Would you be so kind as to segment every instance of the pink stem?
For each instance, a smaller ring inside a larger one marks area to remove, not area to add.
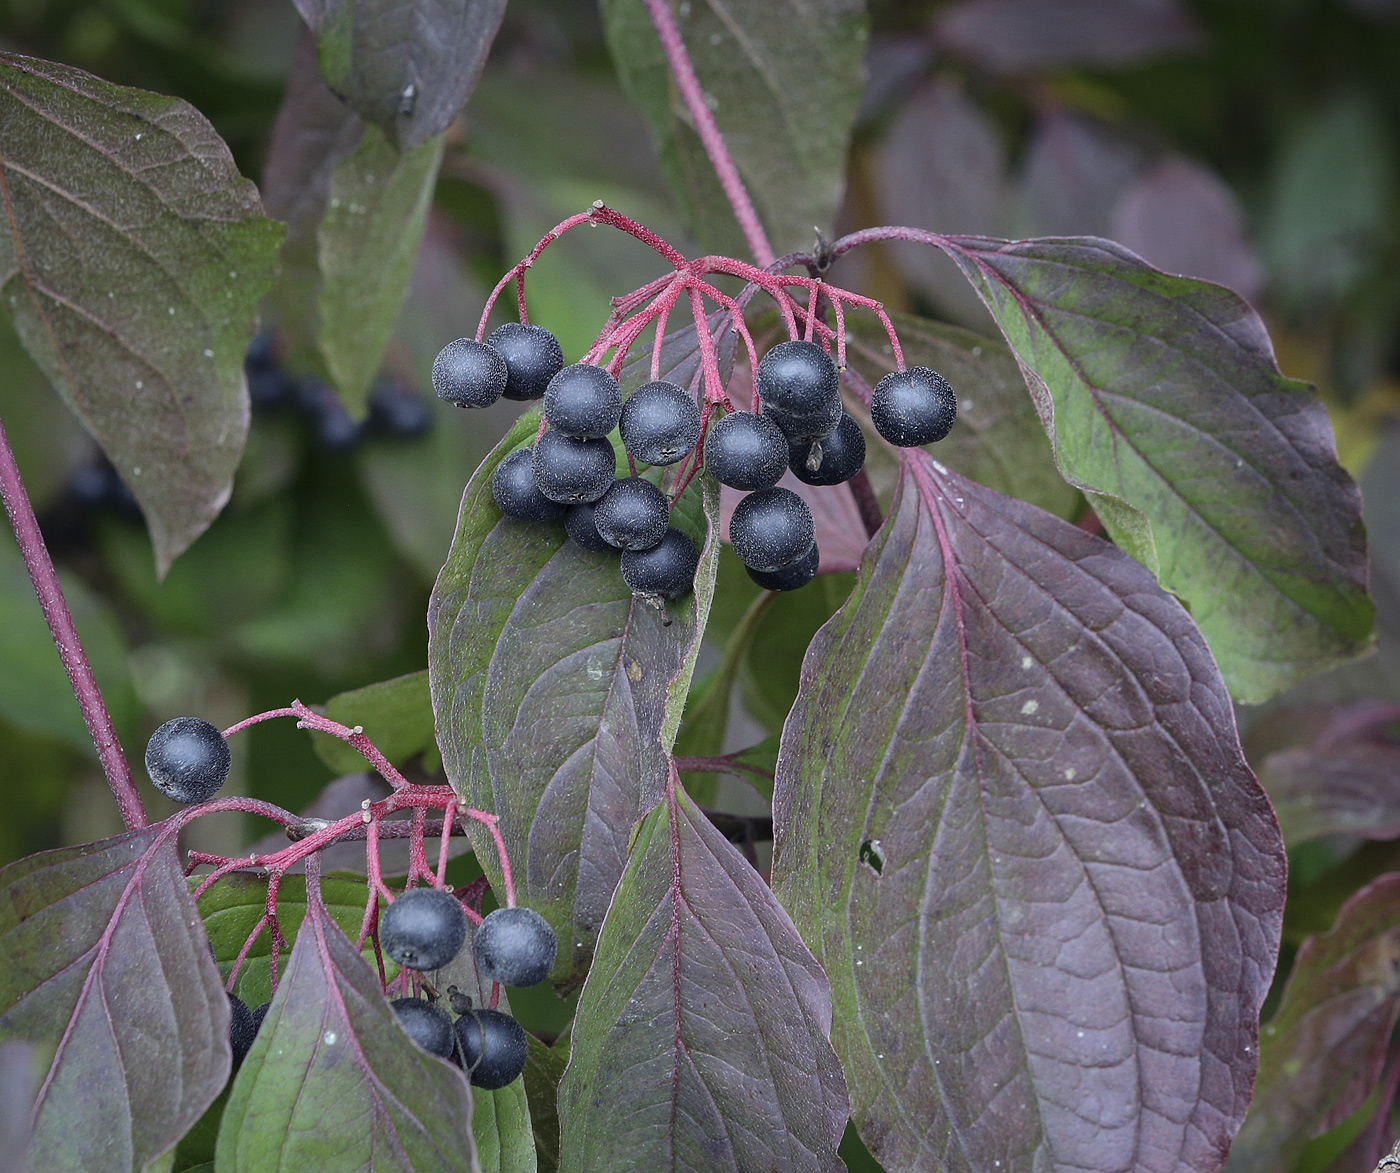
[[[435,886],[439,888],[445,887],[445,875],[448,863],[449,850],[456,811],[456,804],[454,800],[446,807],[442,823],[438,865],[436,875]]]
[[[0,494],[43,612],[126,828],[133,831],[148,826],[146,813],[108,711],[70,613],[2,422],[0,422]]]
[[[226,991],[230,993],[233,991],[237,978],[246,959],[253,945],[269,921],[265,913],[259,920],[246,939],[239,953],[236,958],[226,984]]]
[[[643,0],[680,92],[693,119],[699,136],[751,251],[761,266],[768,266],[775,258],[775,254],[706,100],[667,0]]]

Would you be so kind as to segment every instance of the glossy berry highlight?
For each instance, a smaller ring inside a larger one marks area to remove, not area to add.
[[[623,550],[649,550],[663,539],[669,525],[670,512],[666,497],[657,486],[644,479],[634,477],[616,480],[597,503],[594,519],[598,534],[611,546]]]
[[[813,580],[819,570],[820,554],[815,542],[808,554],[788,566],[774,572],[764,572],[745,567],[750,579],[763,589],[778,592],[799,589]]]
[[[837,369],[833,360],[818,344],[808,341],[791,340],[780,343],[770,349],[759,362],[756,374],[756,387],[763,404],[792,416],[814,416],[829,412],[832,402],[839,402],[839,382]]]
[[[785,488],[769,488],[749,494],[739,502],[730,520],[730,540],[736,555],[747,568],[764,572],[778,571],[808,554],[815,541],[815,524],[809,508],[798,495]]]
[[[464,338],[451,342],[439,352],[434,361],[431,378],[436,393],[440,399],[463,408],[477,408],[489,406],[499,400],[506,389],[509,372],[505,358],[493,345]]]
[[[871,418],[879,434],[891,444],[900,447],[914,447],[943,440],[951,430],[957,414],[957,400],[952,388],[942,376],[928,368],[916,367],[899,372],[890,372],[877,383],[872,397]]]
[[[528,1054],[528,1042],[524,1030],[513,1017],[500,1011],[482,1008],[470,1011],[457,1020],[454,1028],[464,1065],[472,1085],[487,1090],[499,1089],[513,1082],[523,1072]]]
[[[676,463],[694,448],[700,434],[701,418],[694,397],[677,384],[666,381],[654,381],[637,388],[624,404],[619,424],[621,437],[626,450],[637,460],[652,465],[668,465]]]
[[[675,599],[691,592],[699,560],[699,552],[691,538],[675,527],[669,527],[660,543],[650,549],[624,551],[621,561],[622,576],[633,594],[641,598]]]
[[[386,908],[380,917],[379,936],[382,949],[393,960],[404,967],[425,971],[441,968],[457,956],[466,940],[468,924],[462,905],[451,894],[437,888],[414,888],[405,892]]]
[[[554,965],[557,953],[557,938],[548,921],[533,909],[522,907],[499,908],[488,914],[473,933],[473,956],[483,976],[511,987],[527,987],[537,985],[546,980]]]
[[[704,453],[705,466],[721,484],[746,491],[770,487],[776,483],[787,469],[788,441],[776,424],[765,415],[734,411],[713,423],[706,438]]]
[[[564,518],[565,528],[570,538],[583,549],[590,552],[612,552],[616,549],[599,534],[595,519],[598,502],[583,502],[568,508]]]
[[[228,744],[218,729],[207,721],[193,717],[179,717],[163,723],[151,736],[145,754],[146,769],[157,788],[174,801],[187,804],[203,802],[214,796],[227,779],[231,765],[231,755]]]
[[[541,493],[550,500],[567,505],[597,501],[608,489],[615,479],[616,459],[612,444],[605,438],[574,439],[550,429],[535,443],[532,468],[535,483]]]
[[[797,478],[807,484],[815,486],[830,486],[843,483],[853,477],[864,465],[866,450],[865,437],[858,424],[850,417],[843,414],[839,426],[825,439],[813,443],[791,444],[789,450],[789,467]],[[814,468],[812,463],[813,455],[819,457]]]
[[[533,448],[523,448],[509,454],[492,474],[492,494],[497,507],[508,517],[525,522],[539,522],[556,520],[564,516],[567,507],[546,497],[536,485],[533,470]]]
[[[550,381],[564,366],[562,349],[552,332],[540,326],[509,322],[499,327],[490,334],[487,341],[501,354],[506,364],[508,374],[502,397],[512,400],[525,401],[542,398]]]
[[[400,1023],[414,1043],[424,1050],[449,1060],[453,1059],[455,1054],[455,1041],[452,1021],[445,1011],[421,998],[411,997],[401,997],[392,1001],[391,1005]]]
[[[565,367],[552,378],[544,394],[544,416],[550,428],[572,438],[581,439],[606,437],[618,424],[624,407],[618,383],[606,369],[590,364],[580,363]]]

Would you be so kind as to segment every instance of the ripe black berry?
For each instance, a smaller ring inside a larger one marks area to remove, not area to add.
[[[503,395],[507,399],[520,401],[538,399],[544,394],[549,382],[563,367],[563,353],[558,341],[550,331],[540,326],[507,322],[492,332],[486,341],[500,352],[507,365],[508,375]]]
[[[473,934],[473,953],[477,965],[484,976],[508,986],[525,987],[537,985],[547,979],[555,961],[557,950],[556,936],[548,921],[533,909],[520,907],[498,909],[488,914]]]
[[[507,516],[518,520],[535,522],[556,520],[565,514],[565,506],[550,500],[541,493],[535,483],[532,466],[533,448],[523,448],[511,453],[498,466],[492,477],[492,494],[498,508]]]
[[[536,487],[550,500],[566,504],[595,501],[607,491],[615,479],[616,457],[612,444],[605,438],[575,439],[549,429],[537,441],[533,451],[532,470]]]
[[[624,580],[635,596],[643,598],[675,599],[692,591],[700,554],[690,537],[674,527],[670,527],[659,544],[647,550],[628,550],[622,554],[621,567]]]
[[[497,401],[506,389],[509,374],[506,359],[494,345],[464,338],[449,343],[437,354],[432,371],[432,382],[438,397],[459,407],[486,407]]]
[[[524,1068],[528,1054],[528,1042],[524,1030],[514,1018],[497,1010],[478,1009],[459,1017],[454,1028],[471,1085],[489,1090],[505,1087],[519,1077]]]
[[[176,802],[190,804],[206,801],[218,791],[227,779],[231,764],[230,750],[220,731],[207,721],[193,717],[179,717],[166,722],[155,731],[148,742],[145,757],[147,771],[158,789]]]
[[[827,437],[820,441],[820,457],[816,469],[810,468],[810,458],[813,454],[811,443],[791,444],[789,451],[789,467],[800,480],[813,486],[828,486],[842,483],[850,479],[863,467],[866,449],[865,438],[859,426],[848,416],[843,415],[840,425]]]
[[[459,953],[466,939],[468,923],[461,905],[451,894],[437,888],[415,888],[407,891],[385,909],[380,919],[379,934],[382,948],[394,961],[406,967],[422,971],[435,970],[445,965]]]
[[[255,1031],[260,1030],[270,1006],[270,1002],[265,1002],[251,1009],[251,1013]]]
[[[601,536],[597,528],[595,518],[597,502],[583,502],[568,508],[565,517],[565,528],[569,536],[578,546],[590,552],[612,552],[615,548]]]
[[[412,388],[386,380],[376,386],[369,399],[369,413],[364,430],[371,435],[407,440],[422,437],[432,430],[433,417],[426,401]]]
[[[455,1046],[453,1023],[445,1011],[421,998],[411,997],[401,997],[390,1002],[399,1021],[414,1043],[428,1052],[450,1060],[455,1056]]]
[[[878,382],[873,394],[871,408],[872,421],[881,436],[896,447],[912,447],[939,441],[948,434],[956,418],[957,404],[955,393],[944,377],[927,368],[916,367],[900,372],[890,372]]]
[[[790,443],[810,443],[817,440],[823,440],[839,426],[843,412],[839,397],[829,402],[825,410],[813,416],[795,416],[770,408],[765,408],[764,415],[777,425]]]
[[[656,380],[637,388],[624,404],[620,421],[620,432],[625,448],[637,460],[654,465],[669,465],[677,462],[695,447],[700,431],[700,413],[693,396],[675,383]]]
[[[808,554],[815,540],[815,525],[810,509],[798,495],[784,488],[768,488],[749,494],[740,501],[730,520],[730,540],[735,552],[746,567],[763,572],[773,572],[788,566]]]
[[[787,469],[787,440],[775,423],[765,416],[736,410],[711,425],[705,441],[704,465],[721,483],[743,491],[773,486]]]
[[[233,1068],[238,1068],[246,1056],[255,1038],[257,1031],[252,1012],[242,1000],[232,993],[227,993],[231,1014],[230,1027],[230,1043],[233,1055]]]
[[[590,364],[580,363],[565,367],[550,381],[544,396],[544,415],[551,428],[573,438],[602,438],[618,426],[623,406],[618,383],[606,369]]]
[[[625,550],[650,549],[663,539],[669,525],[669,507],[666,497],[657,486],[644,479],[634,477],[616,480],[597,503],[594,521],[600,536],[611,546]]]
[[[815,342],[793,340],[780,343],[768,351],[758,364],[756,386],[760,397],[765,405],[794,416],[814,416],[830,410],[830,402],[840,399],[837,368],[831,357]]]
[[[815,542],[807,555],[786,567],[774,572],[764,572],[746,568],[750,578],[764,590],[777,591],[785,591],[798,589],[808,584],[816,575],[819,567],[820,555]]]

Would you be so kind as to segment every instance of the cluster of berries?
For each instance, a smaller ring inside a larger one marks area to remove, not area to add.
[[[546,429],[532,446],[514,451],[497,467],[492,480],[493,498],[505,516],[531,522],[562,520],[573,542],[592,552],[621,551],[621,576],[636,596],[655,600],[678,598],[692,590],[700,553],[690,537],[670,523],[671,502],[656,484],[642,476],[617,476],[617,455],[608,435],[616,428],[631,459],[655,466],[674,465],[694,449],[700,434],[700,413],[693,398],[678,385],[660,380],[641,386],[624,402],[617,380],[605,368],[583,362],[565,367],[559,341],[544,327],[509,322],[495,330],[485,342],[462,338],[442,349],[434,364],[433,382],[439,396],[461,407],[484,407],[499,399],[530,400],[542,398]]]
[[[461,1066],[474,1086],[490,1090],[506,1086],[522,1073],[529,1050],[525,1031],[511,1015],[489,1007],[473,1008],[470,998],[449,987],[448,1000],[458,1015],[455,1025],[441,1006],[420,998],[399,998],[392,1003],[402,1025],[419,1047]],[[386,955],[406,968],[424,971],[439,969],[454,960],[466,942],[468,923],[461,903],[451,894],[438,888],[415,888],[404,893],[387,908],[380,919],[379,938]],[[546,981],[557,956],[557,938],[546,919],[532,909],[516,906],[494,910],[474,929],[471,946],[476,969],[484,979],[513,987],[530,987]]]

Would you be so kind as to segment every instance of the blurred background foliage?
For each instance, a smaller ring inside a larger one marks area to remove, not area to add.
[[[1285,373],[1316,381],[1332,413],[1342,460],[1366,489],[1380,642],[1378,656],[1308,683],[1241,720],[1252,762],[1266,776],[1272,756],[1307,747],[1332,705],[1400,701],[1400,123],[1400,4],[1393,0],[872,0],[867,72],[841,213],[827,235],[882,222],[998,236],[1089,234],[1114,237],[1160,267],[1231,284],[1265,315]],[[148,538],[128,493],[0,320],[0,408],[129,755],[163,719],[191,711],[223,724],[298,697],[312,703],[424,666],[426,598],[450,540],[463,483],[516,413],[512,404],[464,414],[434,400],[427,374],[439,347],[474,328],[487,288],[554,223],[600,197],[691,249],[644,121],[618,85],[596,7],[578,0],[512,0],[480,84],[449,134],[425,235],[367,420],[354,421],[325,387],[260,351],[249,356],[255,422],[229,507],[159,583]],[[81,67],[108,80],[187,98],[226,139],[243,173],[260,181],[299,30],[291,0],[0,0],[0,47]],[[0,537],[0,860],[112,833],[120,826],[9,532]],[[740,749],[776,732],[792,699],[804,641],[841,601],[848,578],[782,598],[744,621],[755,590],[726,555],[712,631],[711,666],[732,631],[750,642],[724,665],[738,684],[727,722],[709,711],[703,733]],[[576,360],[605,322],[609,299],[657,275],[647,250],[615,234],[577,232],[554,247],[530,275],[531,310]],[[831,278],[904,311],[994,332],[966,282],[932,251],[868,248],[843,259]],[[1287,945],[1325,925],[1355,886],[1395,866],[1393,845],[1332,836],[1295,848]],[[335,774],[290,722],[271,722],[236,740],[234,787],[296,810],[311,805]],[[1365,1113],[1313,1143],[1301,1167],[1324,1169],[1369,1117]],[[229,819],[199,832],[206,850],[240,850],[258,831]],[[722,795],[730,807],[762,811],[762,799],[739,790]],[[163,816],[169,805],[142,783],[150,810]],[[1400,773],[1400,749],[1381,768]]]

